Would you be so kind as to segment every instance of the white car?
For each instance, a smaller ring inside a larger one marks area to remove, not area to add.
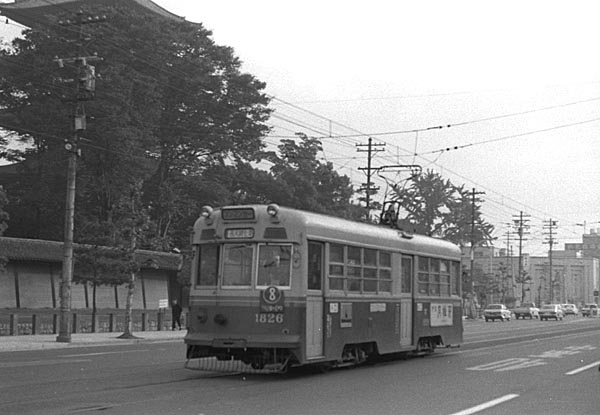
[[[486,322],[490,320],[495,321],[495,320],[510,321],[512,312],[503,304],[489,304],[484,310],[483,314]]]
[[[562,304],[563,311],[565,315],[565,316],[570,314],[573,315],[578,315],[579,313],[579,311],[575,304]]]
[[[564,315],[562,307],[558,304],[546,304],[548,305],[543,305],[539,312],[540,320],[544,320],[553,319],[557,321],[559,320],[563,320]]]

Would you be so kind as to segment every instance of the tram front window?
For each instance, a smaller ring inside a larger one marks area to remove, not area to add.
[[[222,286],[251,286],[252,263],[253,253],[253,246],[248,244],[227,244],[223,246],[223,275]]]
[[[201,245],[199,249],[199,263],[197,280],[197,284],[201,286],[217,286],[217,270],[219,249],[217,245]]]
[[[291,253],[292,249],[291,245],[260,245],[258,257],[258,273],[257,286],[267,286],[272,285],[290,287],[291,263]]]

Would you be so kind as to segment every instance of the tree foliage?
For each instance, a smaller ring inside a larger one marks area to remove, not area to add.
[[[339,175],[330,162],[321,162],[317,158],[322,151],[322,144],[318,139],[309,137],[297,132],[299,142],[289,139],[284,139],[278,147],[279,153],[270,152],[266,158],[273,164],[270,170],[271,174],[278,184],[276,190],[279,203],[305,210],[332,214],[343,217],[350,217],[355,213],[351,208],[350,199],[354,192],[348,177]]]
[[[61,239],[64,206],[65,178],[67,154],[64,150],[64,139],[72,137],[74,89],[72,80],[76,77],[78,64],[67,60],[62,70],[55,63],[55,57],[88,56],[95,52],[104,59],[100,62],[94,61],[97,76],[95,99],[84,102],[88,128],[80,135],[79,146],[82,150],[77,177],[76,225],[95,220],[112,223],[116,217],[115,207],[127,192],[125,183],[143,182],[142,199],[151,222],[144,240],[150,248],[165,249],[188,241],[182,230],[191,226],[199,208],[198,194],[207,188],[223,189],[222,200],[227,189],[219,183],[208,183],[204,176],[207,170],[256,160],[264,146],[262,138],[268,132],[269,100],[263,91],[265,85],[249,74],[240,71],[241,63],[230,48],[216,45],[203,25],[186,22],[172,22],[154,15],[131,11],[126,4],[107,6],[85,4],[84,14],[106,14],[107,23],[84,26],[91,40],[82,44],[74,43],[76,29],[52,23],[40,30],[28,30],[9,47],[0,51],[0,103],[2,128],[28,145],[25,149],[5,150],[3,154],[12,161],[20,161],[20,175],[11,185],[11,209],[15,222],[14,235],[48,239]]]
[[[399,224],[403,229],[422,234],[444,238],[462,246],[469,244],[472,240],[477,245],[485,245],[492,241],[493,226],[484,220],[481,211],[481,201],[477,200],[473,203],[472,194],[462,186],[455,186],[448,179],[444,180],[439,173],[427,169],[425,173],[414,177],[407,186],[395,189],[394,199],[398,201],[401,207]]]

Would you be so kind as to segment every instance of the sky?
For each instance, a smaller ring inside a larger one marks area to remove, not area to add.
[[[549,247],[544,221],[556,220],[558,227],[552,231],[556,250],[565,243],[581,242],[581,234],[600,227],[600,152],[597,147],[600,128],[600,25],[596,22],[600,6],[593,1],[494,1],[322,0],[318,1],[232,0],[206,1],[154,0],[159,6],[211,30],[216,43],[232,47],[243,63],[242,68],[267,84],[265,92],[272,96],[273,116],[269,122],[273,131],[266,141],[274,148],[282,138],[292,138],[297,131],[322,139],[324,150],[323,159],[332,163],[338,172],[349,176],[356,187],[367,180],[361,168],[368,164],[364,145],[370,136],[379,150],[372,159],[372,166],[416,164],[435,171],[451,182],[481,192],[483,218],[496,226],[497,247],[506,247],[508,226],[522,212],[530,227],[522,248],[531,255],[545,256]],[[382,197],[389,189],[389,184],[407,179],[407,172],[390,171],[373,177]],[[516,252],[518,244],[511,235],[510,244]]]

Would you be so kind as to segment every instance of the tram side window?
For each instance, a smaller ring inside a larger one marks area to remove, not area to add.
[[[347,247],[347,256],[348,254],[347,265],[348,291],[355,292],[361,292],[362,263],[361,256],[361,249],[356,247]]]
[[[373,293],[377,292],[378,288],[378,284],[377,263],[377,251],[373,249],[364,249],[363,252],[363,291]]]
[[[440,277],[439,275],[440,282],[440,296],[450,296],[450,265],[449,261],[445,260],[440,260]]]
[[[429,288],[430,288],[429,295],[440,296],[440,260],[431,258],[429,259],[430,267],[429,280],[430,284]]]
[[[461,267],[459,262],[451,262],[451,275],[452,295],[460,295],[461,289]]]
[[[412,258],[408,257],[402,257],[401,264],[401,293],[412,293],[411,281],[412,282],[413,275]]]
[[[329,288],[332,290],[344,290],[344,246],[339,244],[330,244],[329,249]]]
[[[216,286],[217,284],[218,269],[219,247],[215,243],[210,245],[200,245],[198,258],[199,260],[198,273],[196,283],[200,286]]]
[[[257,286],[267,286],[274,285],[282,287],[290,287],[291,265],[291,257],[292,245],[260,245],[258,257],[258,277]]]
[[[427,295],[429,292],[429,258],[419,257],[418,260],[418,285],[417,289],[419,294]]]
[[[392,272],[391,257],[391,253],[387,252],[379,251],[379,262],[378,266],[379,274],[379,283],[378,292],[387,292],[391,293],[392,289]]]
[[[253,247],[254,246],[246,244],[226,244],[223,249],[223,277],[222,286],[251,286]]]
[[[330,244],[329,249],[330,253],[329,258],[329,288],[333,290],[346,290],[352,293],[368,293],[391,292],[392,288],[391,253],[372,249],[341,245],[339,244]]]
[[[460,277],[458,274],[460,270],[460,266],[458,262],[454,262],[446,260],[441,260],[436,258],[418,257],[418,290],[419,294],[435,296],[450,296],[451,294],[458,295],[460,287]]]
[[[308,283],[307,288],[313,290],[321,290],[322,286],[322,279],[323,271],[322,267],[323,263],[323,244],[316,242],[309,242],[308,247]]]

